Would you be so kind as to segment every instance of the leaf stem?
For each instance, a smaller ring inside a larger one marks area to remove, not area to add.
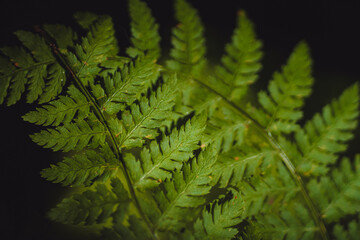
[[[140,215],[144,220],[151,233],[152,239],[156,240],[158,239],[155,234],[150,222],[142,210],[139,202],[137,197],[132,183],[124,161],[122,157],[121,151],[119,146],[116,141],[116,139],[109,126],[104,115],[103,114],[95,99],[83,84],[77,75],[68,63],[63,55],[52,42],[49,46],[52,46],[54,54],[57,56],[66,69],[71,75],[73,79],[78,86],[80,90],[85,96],[92,105],[99,120],[105,127],[110,137],[111,142],[116,152],[116,156],[122,164],[124,175],[131,195],[135,205]]]
[[[307,205],[316,224],[319,228],[321,236],[323,240],[327,240],[329,239],[326,227],[318,211],[306,190],[305,185],[301,178],[300,174],[297,173],[296,169],[290,159],[276,140],[272,135],[271,132],[266,129],[258,122],[254,119],[245,111],[233,102],[227,98],[210,86],[204,83],[198,79],[192,78],[195,82],[209,90],[213,93],[220,97],[228,104],[238,111],[241,115],[249,121],[259,133],[263,137],[267,140],[270,144],[278,153],[283,163],[284,163],[291,175],[296,184],[300,187],[300,190],[305,201]]]

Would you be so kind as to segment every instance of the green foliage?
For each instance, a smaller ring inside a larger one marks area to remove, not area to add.
[[[359,234],[360,176],[360,155],[356,155],[354,160],[343,156],[349,141],[353,138],[359,114],[359,87],[356,83],[302,125],[304,101],[311,93],[314,80],[311,74],[312,61],[309,47],[303,41],[298,44],[281,70],[273,75],[266,91],[259,91],[257,101],[245,96],[256,81],[261,68],[262,42],[257,38],[253,24],[242,9],[238,13],[236,28],[219,63],[212,66],[207,60],[203,25],[197,11],[186,0],[175,0],[175,18],[178,23],[172,32],[172,48],[169,53],[170,59],[159,61],[161,53],[158,25],[146,3],[140,0],[129,0],[131,44],[125,51],[128,56],[120,56],[112,18],[89,13],[75,13],[75,19],[84,31],[84,36],[63,25],[44,25],[35,33],[20,31],[15,32],[23,46],[1,48],[0,65],[0,103],[15,104],[24,95],[28,103],[36,102],[40,104],[23,116],[24,121],[41,126],[40,131],[31,135],[31,139],[40,146],[67,153],[63,160],[41,171],[41,176],[47,180],[70,187],[81,187],[49,212],[50,219],[65,224],[98,226],[101,230],[100,239],[287,239],[357,239]]]

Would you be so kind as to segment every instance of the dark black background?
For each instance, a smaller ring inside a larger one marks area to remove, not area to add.
[[[263,40],[265,55],[263,61],[264,66],[257,86],[264,88],[273,73],[284,63],[295,45],[301,40],[307,41],[310,46],[314,63],[314,76],[316,80],[313,94],[307,101],[305,117],[309,118],[332,98],[339,95],[344,88],[359,80],[360,38],[358,34],[360,19],[360,1],[336,0],[324,0],[320,1],[308,0],[298,1],[276,0],[272,1],[266,0],[237,1],[233,0],[211,1],[193,1],[193,5],[199,10],[206,29],[208,56],[214,62],[221,56],[224,44],[229,41],[232,31],[235,26],[236,13],[238,9],[244,9],[255,24],[259,38]],[[89,239],[93,237],[92,233],[85,235],[79,232],[48,221],[44,214],[67,193],[67,189],[45,181],[40,176],[39,171],[62,157],[39,147],[30,141],[28,135],[36,130],[29,124],[22,121],[21,116],[32,108],[22,102],[16,106],[8,107],[0,106],[1,126],[1,156],[0,164],[1,170],[1,225],[0,238],[4,235],[11,239],[82,239],[82,235]],[[68,25],[75,25],[71,15],[77,11],[89,11],[100,14],[110,14],[113,18],[122,53],[129,43],[129,33],[127,8],[125,0],[112,1],[51,1],[41,2],[6,0],[1,2],[0,11],[0,46],[19,44],[11,33],[19,29],[32,30],[35,25],[46,23],[60,23]],[[176,24],[173,19],[172,0],[153,0],[148,2],[152,9],[154,15],[160,24],[163,45],[165,49],[163,55],[166,55],[166,49],[170,47],[170,28]],[[350,145],[350,155],[357,151],[358,139]]]

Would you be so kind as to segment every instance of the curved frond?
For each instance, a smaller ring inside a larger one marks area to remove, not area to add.
[[[147,195],[143,197],[148,200],[142,201],[144,208],[144,210],[153,224],[153,228],[157,231],[163,231],[178,232],[188,222],[195,222],[196,213],[201,209],[199,207],[206,204],[206,197],[210,192],[212,185],[211,169],[217,158],[216,152],[209,147],[196,158],[194,158],[188,163],[183,165],[182,170],[173,172],[173,177],[163,182],[159,187],[154,189],[152,196]]]
[[[249,113],[254,116],[259,123],[268,130],[274,133],[288,133],[293,132],[298,129],[297,121],[301,119],[303,115],[301,109],[304,104],[304,99],[310,95],[313,83],[313,79],[311,75],[311,66],[312,62],[310,57],[308,46],[303,42],[298,44],[289,58],[287,64],[283,67],[282,72],[276,72],[273,76],[273,80],[270,81],[268,88],[269,93],[262,91],[258,94],[258,100],[264,110],[257,110],[253,108],[249,108]]]
[[[46,178],[49,181],[56,183],[61,183],[65,186],[69,185],[74,186],[89,186],[95,181],[105,182],[108,179],[116,174],[118,170],[121,166],[121,163],[116,158],[109,147],[106,144],[99,153],[93,150],[88,150],[83,153],[78,154],[71,157],[65,157],[64,160],[56,165],[50,165],[50,168],[43,169],[41,172],[42,177]]]
[[[75,75],[81,80],[84,85],[88,85],[89,83],[93,83],[95,76],[99,73],[101,69],[99,66],[99,64],[107,60],[107,58],[114,56],[118,53],[117,41],[115,37],[115,33],[112,20],[109,16],[101,16],[92,23],[89,27],[89,31],[86,37],[83,37],[81,44],[77,44],[74,48],[74,53],[69,51],[66,55],[68,63]]]
[[[307,186],[310,195],[321,211],[321,216],[329,223],[337,221],[341,218],[351,214],[360,214],[359,204],[360,206],[360,155],[356,155],[353,165],[348,158],[343,158],[340,163],[340,168],[332,170],[328,175],[322,177],[318,180],[312,179]]]
[[[238,197],[241,197],[236,195],[231,199],[222,203],[217,201],[211,204],[208,211],[205,207],[200,217],[194,225],[194,231],[195,239],[233,239],[238,232],[235,226],[242,222],[244,218],[241,216],[245,208],[243,201]]]
[[[171,178],[173,170],[181,168],[183,163],[188,161],[193,155],[195,150],[200,148],[199,142],[203,131],[205,127],[206,116],[203,114],[185,122],[187,123],[179,129],[173,129],[170,135],[164,135],[159,143],[155,140],[150,143],[148,148],[143,148],[140,154],[140,158],[138,160],[131,154],[126,155],[124,158],[130,172],[135,188],[140,188],[157,186],[167,178]]]
[[[0,103],[4,103],[3,102],[7,96],[7,105],[12,105],[19,101],[22,95],[25,93],[26,87],[28,91],[26,94],[27,102],[31,103],[37,100],[44,102],[51,100],[60,93],[66,78],[64,69],[59,64],[53,54],[51,49],[39,35],[25,31],[18,31],[15,33],[26,48],[14,47],[7,47],[1,48],[1,51],[8,59],[1,57],[0,82]]]
[[[72,123],[68,123],[54,128],[50,128],[31,135],[32,140],[39,145],[43,146],[45,148],[50,148],[56,151],[62,150],[63,152],[67,152],[71,150],[79,151],[86,147],[95,148],[99,146],[104,144],[107,134],[105,127],[98,121],[93,117],[89,120],[79,120]]]
[[[59,96],[59,99],[49,102],[49,104],[44,105],[40,108],[38,108],[34,111],[29,112],[22,117],[26,121],[40,125],[49,126],[49,125],[56,126],[69,123],[76,117],[77,120],[82,120],[88,116],[90,111],[90,104],[87,100],[85,96],[75,87],[72,84],[67,91],[68,96]]]
[[[347,226],[346,228],[340,224],[336,224],[333,231],[333,235],[335,240],[344,240],[342,239],[351,240],[356,240],[359,238],[360,234],[360,225],[359,216],[356,220],[352,220]]]
[[[315,225],[313,220],[309,214],[306,208],[300,203],[294,202],[288,206],[284,206],[279,212],[267,213],[256,217],[256,223],[254,222],[256,227],[256,231],[262,235],[262,239],[267,240],[277,239],[288,240],[306,240],[317,239],[318,229]]]
[[[175,12],[176,20],[180,23],[172,30],[172,43],[173,47],[170,52],[170,56],[172,57],[172,60],[167,61],[167,65],[170,69],[181,72],[188,73],[192,73],[204,65],[205,61],[204,56],[206,51],[205,44],[205,40],[203,36],[204,30],[199,16],[196,9],[195,9],[185,0],[175,0]]]
[[[325,174],[328,170],[328,166],[336,162],[339,153],[345,151],[347,148],[347,142],[353,138],[354,134],[353,132],[357,125],[357,119],[359,115],[359,93],[358,84],[355,84],[344,91],[340,97],[324,107],[321,114],[317,114],[309,121],[305,125],[304,129],[297,132],[295,136],[297,144],[300,150],[300,158],[296,159],[298,165],[297,170],[305,175],[320,175]]]
[[[113,74],[115,75],[109,75],[104,78],[104,90],[98,83],[97,85],[92,87],[94,92],[95,91],[94,87],[101,88],[101,93],[97,94],[97,99],[102,110],[110,114],[113,114],[123,110],[136,100],[140,98],[141,93],[146,93],[147,89],[159,76],[159,68],[156,66],[154,61],[148,58],[139,58],[125,65],[124,64],[123,68]]]
[[[127,54],[133,58],[144,54],[149,57],[157,60],[160,56],[161,51],[159,43],[161,38],[158,33],[158,25],[155,21],[150,10],[145,2],[138,0],[129,0],[129,11],[131,19],[131,28],[132,36],[131,41],[133,46],[126,49]]]
[[[116,178],[111,181],[111,190],[103,184],[96,185],[95,190],[88,190],[80,194],[76,194],[69,198],[66,198],[49,212],[49,217],[54,221],[66,224],[77,224],[92,225],[98,223],[104,223],[115,213],[123,212],[123,216],[127,212],[130,199],[123,185],[119,179]]]
[[[121,120],[114,118],[109,120],[110,127],[115,135],[117,142],[121,148],[141,147],[145,141],[145,139],[154,139],[158,134],[158,128],[165,126],[165,122],[172,119],[175,119],[179,116],[171,110],[174,104],[174,99],[176,96],[176,79],[174,75],[168,79],[168,82],[164,84],[155,91],[148,97],[144,96],[139,100],[139,103],[133,103],[129,108],[129,110],[123,111],[121,115]]]
[[[225,53],[221,59],[222,65],[215,67],[215,75],[229,87],[229,98],[233,100],[241,98],[246,92],[248,86],[256,81],[258,77],[258,73],[261,68],[261,64],[260,61],[263,55],[261,51],[262,44],[260,40],[258,40],[254,30],[253,24],[246,15],[245,11],[241,10],[238,12],[237,25],[232,36],[232,42],[226,45],[225,49],[226,55]]]

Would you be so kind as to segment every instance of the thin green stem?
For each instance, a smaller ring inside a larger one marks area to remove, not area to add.
[[[157,238],[150,222],[142,210],[134,189],[133,185],[126,167],[126,165],[122,157],[121,151],[119,146],[114,135],[111,130],[107,121],[95,99],[88,90],[83,84],[77,75],[71,67],[67,62],[65,58],[60,52],[54,44],[50,44],[53,48],[54,53],[65,67],[70,74],[82,93],[84,94],[87,99],[92,105],[95,112],[99,120],[105,127],[110,137],[111,144],[114,146],[116,156],[122,164],[124,174],[129,190],[135,205],[140,215],[144,220],[151,233],[152,239],[157,240]]]
[[[276,140],[272,135],[271,132],[264,128],[261,124],[251,117],[248,113],[210,86],[197,79],[192,78],[194,81],[211,92],[220,97],[228,104],[239,112],[244,118],[248,120],[258,133],[267,140],[270,144],[278,153],[283,163],[284,163],[291,175],[296,184],[300,187],[300,190],[305,201],[307,205],[316,224],[319,228],[321,236],[323,240],[327,240],[329,239],[326,227],[318,211],[306,190],[305,185],[301,178],[300,174],[297,173],[296,169],[290,159]]]

